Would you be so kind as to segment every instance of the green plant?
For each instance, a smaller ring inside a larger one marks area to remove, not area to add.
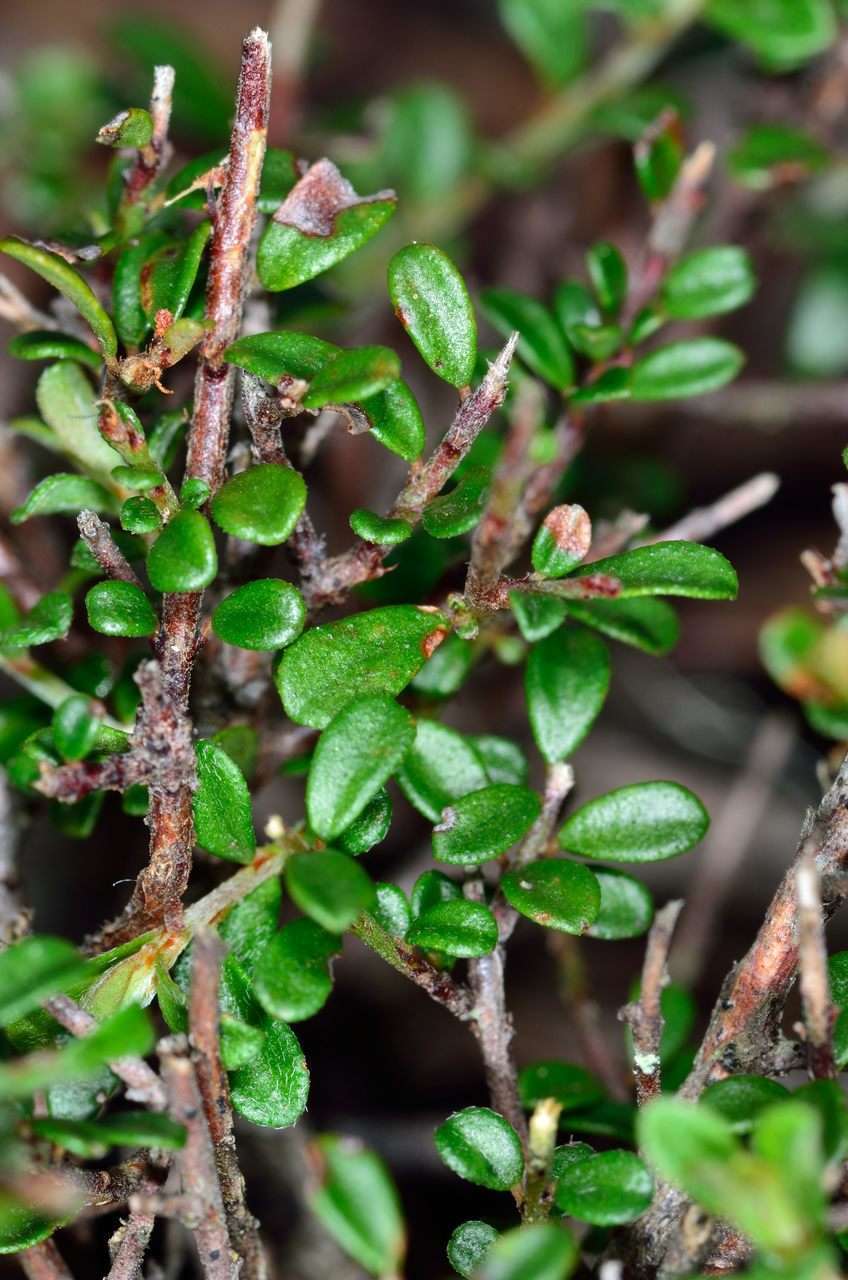
[[[150,110],[131,106],[99,130],[98,142],[117,149],[93,250],[4,238],[0,250],[63,295],[62,327],[8,292],[18,359],[47,362],[36,383],[37,414],[11,425],[62,459],[13,513],[12,523],[76,514],[80,536],[59,586],[43,595],[14,580],[0,595],[0,669],[24,691],[0,707],[0,745],[7,781],[32,803],[45,796],[62,831],[91,836],[107,791],[150,830],[149,857],[122,912],[78,950],[9,911],[0,962],[1,1094],[0,1249],[63,1274],[51,1236],[91,1204],[129,1205],[129,1222],[113,1239],[113,1278],[138,1274],[157,1215],[179,1217],[192,1231],[205,1275],[258,1280],[268,1269],[237,1156],[233,1114],[270,1129],[297,1125],[307,1105],[310,1072],[292,1025],[317,1015],[332,993],[336,960],[349,933],[469,1028],[480,1048],[490,1096],[447,1116],[434,1133],[439,1157],[457,1177],[515,1201],[506,1230],[476,1219],[459,1224],[446,1247],[454,1271],[483,1280],[550,1280],[624,1259],[633,1276],[695,1273],[717,1256],[731,1270],[755,1247],[757,1276],[835,1277],[837,1237],[828,1207],[847,1142],[848,1113],[833,1075],[848,1058],[842,1012],[832,1035],[821,915],[842,901],[843,771],[821,805],[751,951],[731,974],[692,1064],[692,999],[664,974],[679,902],[661,908],[629,866],[680,856],[698,845],[710,823],[700,799],[676,780],[636,781],[570,805],[573,757],[604,707],[616,643],[663,658],[680,630],[670,598],[733,601],[739,584],[729,560],[705,542],[774,492],[770,476],[665,529],[625,514],[604,523],[563,487],[599,404],[676,402],[727,386],[744,364],[740,348],[719,335],[666,328],[725,315],[748,303],[756,284],[749,254],[733,244],[686,250],[714,155],[706,143],[687,156],[677,115],[655,99],[636,130],[635,171],[652,213],[647,248],[637,264],[608,241],[587,248],[585,279],[565,280],[544,301],[500,285],[474,295],[451,254],[426,241],[390,245],[387,298],[426,370],[457,393],[453,421],[428,451],[422,413],[392,347],[340,345],[285,321],[289,293],[351,262],[404,218],[390,189],[363,196],[328,158],[308,165],[265,145],[271,92],[269,40],[259,29],[245,38],[228,161],[216,154],[168,175],[172,68],[158,67]],[[626,1011],[638,1109],[577,1064],[547,1059],[515,1069],[503,983],[507,943],[521,918],[555,937],[648,938],[642,981]],[[488,157],[486,174],[471,175],[465,120],[443,93],[415,91],[397,101],[371,170],[398,171],[420,205],[435,196],[432,171],[412,167],[403,138],[444,129],[451,146],[440,152],[448,231],[480,201],[481,186],[527,177],[647,72],[702,6],[642,0],[619,5],[631,42]],[[310,1207],[344,1252],[373,1276],[399,1276],[407,1247],[400,1202],[385,1164],[360,1142],[325,1134],[311,1142]],[[388,510],[347,512],[356,541],[328,555],[294,445],[296,424],[331,412],[409,467]],[[761,0],[741,22],[739,4],[712,0],[706,17],[776,70],[792,69],[828,47],[835,33],[826,0]],[[765,632],[768,666],[808,703],[813,723],[844,739],[848,691],[817,662],[844,630],[793,614]],[[534,0],[501,3],[504,23],[549,83],[560,87],[580,71],[584,13]],[[526,715],[545,778],[493,718],[459,733],[442,716],[482,664],[522,667]],[[410,889],[374,880],[366,855],[388,835],[395,802],[411,806],[430,826],[434,863]],[[734,152],[735,171],[760,187],[789,156],[807,172],[817,162],[804,138],[760,134]],[[805,1046],[775,1034],[799,956],[812,1082],[790,1094],[772,1079],[805,1059]],[[265,770],[304,775],[302,809],[271,818],[258,843],[251,800]],[[838,555],[817,597],[837,612],[847,589]],[[213,857],[204,892],[187,903],[195,845]],[[833,1004],[848,1003],[844,952],[830,959]],[[270,330],[242,332],[244,307],[284,317]],[[126,1146],[134,1153],[102,1174],[84,1164]],[[60,647],[74,628],[92,647],[80,663]],[[506,340],[500,350],[479,347],[478,317]],[[203,707],[189,705],[194,668],[204,670]],[[615,1145],[559,1142],[560,1130]],[[115,1108],[118,1091],[142,1109]]]

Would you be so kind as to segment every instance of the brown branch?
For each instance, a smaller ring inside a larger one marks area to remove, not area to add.
[[[194,1068],[188,1054],[188,1044],[183,1037],[174,1037],[160,1043],[160,1057],[164,1078],[170,1099],[170,1113],[173,1119],[186,1127],[186,1144],[176,1155],[176,1166],[179,1172],[184,1192],[202,1205],[202,1215],[194,1231],[202,1271],[207,1280],[237,1280],[238,1266],[227,1230],[213,1147],[205,1117],[202,1100]]]
[[[132,1210],[126,1222],[122,1222],[111,1237],[108,1244],[111,1264],[106,1280],[140,1280],[145,1256],[155,1221],[153,1214]]]
[[[833,1007],[831,999],[819,877],[814,859],[807,853],[800,859],[796,872],[800,989],[809,1056],[810,1073],[815,1078],[833,1079],[836,1074],[831,1033],[833,1018]]]
[[[364,913],[351,928],[351,932],[393,968],[423,990],[432,999],[462,1021],[467,1021],[472,1017],[473,999],[470,990],[455,981],[448,973],[437,968],[414,948],[392,936],[370,914]]]
[[[41,794],[64,803],[75,803],[94,791],[103,790],[125,791],[131,786],[148,781],[147,762],[139,752],[131,750],[121,754],[112,755],[101,761],[82,760],[59,766],[42,761],[40,767],[40,777],[34,785]]]
[[[22,1251],[17,1256],[21,1266],[29,1280],[73,1280],[72,1274],[65,1263],[55,1243],[51,1238]]]
[[[780,485],[780,480],[774,473],[764,472],[753,477],[721,497],[709,506],[693,510],[662,532],[638,540],[640,545],[676,540],[706,541],[725,528],[737,522],[769,502],[775,495]]]
[[[848,380],[791,382],[778,379],[746,379],[709,394],[688,400],[684,406],[658,403],[650,405],[622,402],[614,407],[625,425],[654,425],[660,416],[664,418],[673,413],[676,421],[719,426],[725,430],[734,427],[747,428],[771,434],[803,423],[806,428],[814,425],[844,425],[848,416]]]
[[[124,1057],[109,1063],[110,1070],[126,1085],[126,1095],[130,1100],[140,1102],[154,1111],[165,1111],[168,1100],[162,1081],[153,1070],[142,1058]],[[68,996],[58,995],[46,1000],[43,1006],[57,1022],[74,1036],[84,1037],[92,1033],[98,1026],[97,1020]]]
[[[244,1179],[239,1165],[227,1075],[221,1063],[219,1040],[219,968],[224,949],[216,934],[203,930],[194,939],[192,951],[193,962],[189,1010],[190,1037],[197,1080],[215,1159],[230,1240],[242,1263],[239,1280],[266,1280],[268,1272],[255,1220],[246,1205]]]
[[[620,1012],[619,1017],[631,1026],[633,1041],[633,1065],[638,1105],[643,1106],[661,1092],[660,1044],[664,1020],[661,1009],[661,993],[668,981],[667,960],[675,925],[683,905],[682,899],[670,902],[656,913],[648,938],[642,973],[639,1001],[627,1005]]]
[[[80,534],[105,575],[109,578],[140,586],[139,579],[126,558],[113,539],[108,525],[92,511],[84,510],[77,516],[77,523]]]

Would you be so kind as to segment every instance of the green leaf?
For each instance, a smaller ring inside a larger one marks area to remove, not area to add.
[[[478,753],[462,735],[434,720],[422,719],[418,722],[414,742],[399,770],[398,781],[408,801],[432,822],[437,822],[446,806],[468,793],[486,787],[490,780]]]
[[[470,166],[474,142],[469,113],[460,95],[444,85],[435,83],[414,84],[395,93],[389,105],[389,115],[382,146],[381,161],[390,180],[399,187],[403,200],[428,201],[448,196]]]
[[[128,1146],[172,1150],[181,1148],[185,1142],[185,1129],[166,1115],[142,1111],[111,1114],[96,1121],[65,1119],[46,1117],[33,1121],[33,1129],[38,1135],[81,1157],[102,1157],[111,1146]]]
[[[425,429],[422,414],[413,393],[403,379],[397,378],[382,391],[359,402],[359,407],[371,424],[371,433],[382,445],[411,463],[420,456],[425,444]]]
[[[734,599],[738,591],[738,578],[730,562],[715,549],[696,543],[681,541],[667,541],[641,547],[599,560],[580,568],[575,576],[582,577],[589,573],[610,575],[620,581],[621,598],[654,595],[672,595],[704,599]]]
[[[48,1218],[4,1192],[0,1197],[0,1255],[17,1253],[38,1244],[48,1238],[63,1223],[59,1220]]]
[[[744,357],[739,348],[721,338],[701,337],[673,343],[637,360],[630,371],[629,390],[632,400],[644,402],[664,401],[700,395],[719,389],[736,377],[744,364]]]
[[[832,1001],[838,1014],[833,1029],[833,1045],[837,1066],[842,1067],[848,1062],[848,1016],[845,1012],[848,1002],[848,951],[841,951],[830,956],[828,960],[828,971]]]
[[[408,930],[405,941],[422,949],[439,951],[460,958],[480,957],[493,951],[498,941],[498,924],[490,909],[481,903],[458,898],[435,904],[422,912]]]
[[[554,579],[562,577],[578,565],[588,552],[591,544],[592,528],[588,515],[582,507],[576,504],[564,504],[554,508],[546,517],[536,534],[532,548],[532,563],[535,571],[545,577]]]
[[[534,737],[544,759],[551,764],[567,760],[584,739],[602,708],[609,688],[610,662],[606,644],[591,632],[579,627],[569,626],[553,633],[532,648],[528,657],[525,672],[525,693],[529,718]]]
[[[365,541],[378,545],[393,546],[405,541],[412,535],[413,527],[409,522],[403,519],[386,518],[364,508],[357,508],[350,515],[349,524],[353,532]]]
[[[520,1140],[511,1125],[498,1113],[486,1107],[469,1107],[452,1114],[435,1132],[435,1141],[440,1157],[450,1170],[460,1177],[477,1185],[496,1190],[507,1190],[519,1182],[523,1174],[524,1164]]]
[[[815,378],[839,377],[848,366],[848,345],[845,328],[848,311],[848,277],[840,265],[825,264],[812,270],[803,278],[793,306],[786,336],[786,356],[794,372]]]
[[[323,728],[354,695],[381,692],[396,695],[407,685],[445,633],[445,623],[441,613],[410,605],[398,605],[373,610],[310,629],[285,651],[276,673],[276,683],[286,713],[297,723]]]
[[[632,1152],[624,1150],[611,1150],[589,1156],[570,1165],[558,1180],[555,1194],[556,1204],[563,1213],[596,1226],[607,1227],[617,1226],[632,1221],[643,1213],[651,1203],[654,1188],[652,1176],[642,1161]]]
[[[737,309],[749,301],[756,289],[756,281],[749,256],[741,247],[726,245],[697,250],[685,256],[671,268],[664,278],[661,294],[662,305],[669,316],[676,319],[702,318],[726,313]]]
[[[331,840],[354,822],[382,785],[395,771],[411,745],[415,734],[414,724],[408,712],[387,695],[378,693],[353,699],[334,718],[322,733],[312,759],[307,785],[306,806],[310,826],[325,840]]]
[[[141,535],[158,532],[162,525],[162,519],[159,510],[151,499],[141,496],[136,496],[126,500],[122,505],[120,513],[120,520],[122,528],[127,532]]]
[[[204,516],[195,510],[183,509],[173,516],[156,539],[147,556],[147,570],[151,585],[159,592],[200,592],[214,580],[218,565],[214,539],[209,523]]]
[[[60,361],[41,372],[36,390],[36,399],[41,416],[55,434],[62,449],[82,470],[90,472],[107,484],[111,484],[111,470],[121,462],[121,458],[101,437],[98,426],[98,410],[95,393],[86,375],[77,363],[70,361]]]
[[[488,320],[499,332],[507,336],[516,330],[520,333],[517,354],[533,372],[558,390],[564,391],[570,389],[574,381],[573,361],[564,337],[553,315],[543,304],[514,290],[506,288],[486,289],[481,296],[481,306]]]
[[[587,269],[601,307],[605,313],[617,314],[627,296],[628,284],[628,273],[627,266],[619,250],[612,243],[600,242],[590,248],[586,257]]]
[[[720,1182],[732,1159],[740,1150],[731,1125],[711,1108],[672,1098],[660,1098],[640,1111],[638,1123],[639,1145],[660,1176],[686,1191],[710,1211],[721,1212],[725,1206],[725,1196],[720,1193]]]
[[[527,592],[511,591],[509,595],[510,606],[523,637],[528,643],[532,644],[547,637],[559,628],[567,615],[567,607],[566,602],[552,595],[535,594]]]
[[[512,740],[489,734],[473,735],[468,739],[482,761],[490,782],[522,784],[526,783],[530,771],[527,759],[520,747]]]
[[[260,212],[268,214],[275,212],[284,198],[295,184],[299,176],[296,158],[291,151],[269,146],[265,154],[257,206]]]
[[[700,800],[688,789],[672,782],[644,782],[621,787],[589,801],[569,817],[558,834],[561,847],[582,856],[616,862],[649,862],[677,856],[687,851],[702,839],[709,825],[709,817]]]
[[[470,469],[465,472],[459,483],[453,490],[434,499],[425,509],[422,516],[422,526],[431,537],[443,539],[456,537],[470,531],[478,522],[484,510],[489,490],[488,473],[482,469]]]
[[[398,939],[404,939],[412,920],[411,909],[403,891],[393,884],[379,883],[375,886],[376,892],[376,901],[371,913],[379,925],[391,936]]]
[[[76,337],[52,330],[31,330],[11,338],[8,347],[9,354],[17,358],[27,360],[36,360],[51,359],[76,361],[98,371],[102,362],[101,355]]]
[[[198,274],[204,251],[212,232],[212,223],[206,220],[197,225],[187,239],[164,245],[145,265],[142,274],[141,301],[149,323],[154,324],[158,312],[162,309],[167,309],[175,320],[182,316]]]
[[[250,978],[253,974],[262,952],[277,932],[282,892],[280,879],[275,876],[261,884],[232,908],[219,926],[219,933],[229,950]]]
[[[222,600],[212,614],[212,627],[218,637],[228,644],[251,650],[261,651],[282,649],[296,639],[302,631],[306,616],[306,607],[300,592],[291,584],[279,579],[257,579],[238,588]]]
[[[275,934],[259,957],[254,982],[257,997],[268,1014],[289,1023],[310,1018],[323,1007],[332,990],[332,980],[328,967],[329,959],[340,951],[339,938],[308,919],[298,919],[286,925]]]
[[[411,891],[411,906],[413,918],[417,918],[437,904],[462,898],[462,890],[458,883],[439,871],[429,870],[418,877]]]
[[[501,882],[504,894],[511,906],[522,915],[542,926],[577,935],[587,932],[598,916],[600,904],[600,888],[597,878],[588,867],[558,857],[532,862],[505,874]]]
[[[353,923],[362,911],[370,910],[376,898],[373,883],[359,864],[347,855],[334,850],[326,850],[321,852],[295,854],[287,860],[285,867],[286,888],[296,905],[314,921],[330,932],[341,933]]]
[[[196,842],[204,849],[227,860],[246,863],[252,860],[256,847],[249,789],[241,771],[226,752],[209,739],[196,744],[197,786],[193,794],[193,806]]]
[[[65,760],[81,760],[94,748],[99,735],[100,719],[93,711],[90,699],[82,694],[72,694],[57,707],[53,716],[51,726],[54,745]]]
[[[587,931],[589,936],[609,940],[615,940],[640,936],[646,932],[653,920],[654,906],[650,891],[640,882],[622,871],[610,868],[599,868],[594,871],[600,888],[600,906],[597,917]]]
[[[0,1098],[26,1098],[36,1091],[48,1089],[55,1085],[84,1079],[97,1073],[104,1064],[124,1056],[143,1056],[152,1050],[154,1039],[153,1028],[144,1012],[136,1005],[129,1005],[101,1023],[89,1035],[69,1042],[62,1049],[41,1052],[0,1064]]]
[[[448,1260],[454,1271],[466,1280],[470,1279],[482,1263],[490,1247],[498,1238],[499,1232],[489,1224],[480,1220],[470,1220],[461,1224],[453,1231],[447,1246],[447,1254]]]
[[[393,192],[382,192],[373,197],[359,198],[353,188],[330,161],[325,159],[313,164],[287,195],[268,224],[260,240],[257,257],[257,270],[263,287],[273,292],[290,289],[326,271],[360,248],[376,234],[395,211],[396,203]]]
[[[634,163],[640,186],[647,199],[653,203],[663,201],[669,196],[680,173],[684,156],[680,138],[680,123],[678,114],[669,112],[663,127],[639,138],[634,148]]]
[[[309,1089],[309,1071],[299,1043],[293,1031],[283,1022],[269,1019],[263,1025],[265,1039],[258,1053],[230,1075],[231,1097],[234,1109],[251,1123],[277,1129],[293,1126],[305,1110]]]
[[[220,1033],[220,1048],[222,1065],[229,1072],[234,1071],[252,1062],[261,1052],[265,1044],[266,1034],[262,1029],[254,1027],[227,1014],[221,1016]]]
[[[231,363],[264,380],[276,384],[282,380],[299,379],[310,381],[331,361],[342,352],[339,347],[322,339],[297,332],[288,331],[260,333],[240,338],[224,352],[224,358]]]
[[[45,594],[20,621],[0,631],[0,651],[21,649],[54,642],[65,637],[70,628],[74,606],[69,595],[61,590]]]
[[[465,282],[452,260],[440,249],[433,245],[417,243],[408,245],[395,254],[388,266],[388,287],[395,313],[423,358],[434,373],[458,388],[469,386],[473,377],[477,352],[477,330],[474,312]]]
[[[563,602],[565,612],[576,620],[599,631],[603,634],[656,656],[664,656],[674,648],[679,638],[679,623],[674,609],[663,600],[646,598],[576,601]]]
[[[708,21],[732,38],[749,47],[768,68],[777,71],[787,71],[801,65],[828,48],[836,37],[837,27],[832,5],[826,0],[751,0],[742,8],[733,0],[710,0],[705,15]]]
[[[346,1253],[373,1275],[383,1277],[399,1274],[406,1248],[406,1236],[398,1195],[383,1162],[371,1151],[356,1140],[325,1136],[312,1146],[312,1153],[319,1170],[319,1187],[310,1197],[311,1209]]]
[[[211,507],[212,519],[228,534],[265,546],[279,545],[287,540],[293,531],[304,509],[306,498],[306,486],[300,474],[292,468],[276,463],[263,463],[247,469],[227,481],[214,497]]]
[[[32,269],[62,294],[75,306],[92,330],[107,358],[113,359],[117,353],[117,336],[111,320],[87,282],[58,254],[14,238],[0,239],[0,250]]]
[[[574,1271],[579,1259],[578,1247],[570,1233],[563,1227],[548,1223],[541,1223],[512,1229],[503,1235],[487,1252],[478,1275],[480,1280],[563,1280]]]
[[[62,939],[43,935],[29,935],[7,947],[0,954],[0,1026],[6,1026],[17,1021],[39,1007],[44,999],[74,986],[87,972],[86,962],[71,944]]]
[[[505,28],[548,87],[558,87],[570,80],[582,67],[586,54],[586,15],[579,6],[563,5],[554,0],[498,0],[498,12]]]
[[[384,346],[372,345],[343,351],[325,364],[312,380],[302,402],[306,409],[317,409],[329,404],[341,404],[373,396],[386,389],[388,385],[400,376],[400,362],[395,352]]]
[[[389,793],[381,787],[353,823],[346,827],[336,839],[336,844],[341,851],[356,856],[368,851],[386,837],[391,823],[392,813],[392,802]]]
[[[603,1088],[599,1081],[582,1066],[554,1060],[546,1060],[531,1065],[521,1070],[519,1077],[519,1092],[522,1105],[530,1110],[546,1098],[553,1098],[568,1112],[585,1107],[598,1101],[603,1097]]]
[[[632,378],[632,369],[622,366],[613,366],[579,388],[570,398],[571,405],[585,405],[625,400],[631,398]]]
[[[730,1125],[735,1134],[746,1134],[750,1132],[760,1111],[791,1096],[786,1088],[776,1081],[757,1075],[736,1075],[713,1083],[704,1090],[699,1102],[718,1112]]]
[[[85,476],[69,473],[54,473],[42,479],[30,493],[23,504],[12,511],[10,519],[13,525],[18,525],[35,516],[62,514],[75,514],[84,509],[89,509],[99,512],[111,513],[117,511],[117,504],[113,496],[97,482]]]
[[[115,580],[99,582],[86,593],[85,602],[88,621],[93,630],[109,636],[140,637],[154,635],[158,625],[157,616],[144,592],[136,584]]]
[[[433,830],[433,853],[437,860],[462,865],[475,865],[503,853],[524,836],[540,814],[541,804],[536,793],[524,787],[511,784],[494,784],[459,798],[443,810],[440,823]]]
[[[765,190],[786,180],[791,180],[820,170],[827,164],[828,152],[819,142],[804,132],[781,124],[760,124],[749,129],[728,155],[728,170],[738,183],[755,190]]]
[[[412,687],[417,693],[428,699],[441,699],[449,697],[456,693],[463,684],[470,671],[474,661],[474,646],[452,632],[425,663],[417,675],[413,678]]]
[[[149,144],[153,135],[153,121],[149,112],[143,108],[133,107],[118,112],[107,124],[102,126],[94,140],[102,145],[118,148],[143,148]]]

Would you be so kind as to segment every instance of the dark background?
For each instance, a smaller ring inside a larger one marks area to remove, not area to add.
[[[737,604],[688,604],[682,609],[683,639],[672,660],[658,661],[616,647],[613,693],[598,726],[575,760],[580,798],[628,781],[670,776],[694,788],[716,818],[724,812],[723,840],[739,840],[749,812],[745,788],[734,792],[753,741],[770,742],[778,762],[766,767],[765,796],[697,980],[704,1015],[729,964],[744,951],[795,844],[804,809],[819,793],[814,768],[823,748],[759,666],[758,629],[776,608],[806,599],[810,585],[797,557],[806,546],[832,547],[829,489],[841,476],[845,423],[816,411],[815,383],[808,394],[779,426],[754,427],[728,413],[707,418],[686,402],[661,413],[609,408],[593,418],[588,475],[611,473],[629,485],[647,464],[662,463],[668,519],[711,500],[760,470],[777,471],[782,489],[768,507],[716,539],[740,572],[741,592]],[[336,968],[337,990],[323,1014],[298,1028],[314,1075],[308,1126],[362,1135],[384,1154],[398,1180],[412,1230],[411,1278],[444,1274],[443,1241],[465,1217],[509,1215],[509,1206],[443,1173],[429,1135],[449,1109],[485,1100],[476,1048],[465,1030],[354,943]],[[419,79],[442,80],[462,94],[480,134],[497,137],[534,109],[541,96],[529,68],[505,36],[490,0],[323,0],[301,96],[291,111],[280,69],[271,142],[313,157],[332,146],[362,104]],[[600,236],[615,240],[634,262],[648,224],[625,143],[609,141],[572,151],[529,191],[493,198],[454,247],[473,287],[500,282],[541,294],[577,268],[587,245]],[[83,51],[106,107],[95,126],[140,82],[138,72],[109,34],[124,11],[177,24],[218,69],[223,93],[233,86],[241,35],[255,24],[274,24],[269,4],[214,0],[136,5],[95,0],[39,0],[30,4],[1,4],[0,103],[10,135],[2,221],[5,229],[21,232],[28,199],[12,164],[22,128],[13,86],[22,64],[44,46]],[[80,937],[119,907],[144,856],[144,829],[109,800],[95,840],[85,847],[60,837],[36,811],[22,839],[22,868],[37,928]],[[740,343],[750,357],[745,376],[800,382],[784,356],[798,290],[823,254],[785,234],[781,200],[752,201],[740,213],[720,166],[695,242],[734,237],[750,247],[762,284],[752,305],[714,329]],[[686,141],[713,138],[723,150],[747,121],[796,111],[808,91],[803,75],[770,80],[716,40],[697,33],[683,41],[661,73],[684,86],[692,106]],[[570,1016],[557,998],[555,963],[537,929],[519,928],[510,951],[508,987],[520,1064],[542,1057],[579,1058]],[[336,433],[323,450],[311,482],[320,493],[320,517],[337,547],[346,541],[346,512],[389,496],[400,474],[394,460],[371,444]],[[254,1207],[276,1239],[290,1241],[301,1178],[299,1138],[255,1129],[244,1139]],[[527,737],[519,682],[502,668],[477,671],[456,713],[463,728]],[[643,943],[585,946],[585,962],[612,1051],[625,1063],[622,1033],[614,1018],[641,960]],[[368,859],[373,875],[408,885],[430,862],[425,830],[400,803],[390,839]],[[0,434],[0,502],[4,515],[19,502],[45,460]],[[47,589],[61,573],[60,549],[34,521],[17,541],[30,572]],[[286,1275],[342,1275],[344,1265],[299,1223],[298,1248]],[[5,361],[0,386],[0,418],[28,410],[33,380],[28,366]],[[685,893],[700,851],[648,873],[660,899]],[[433,436],[443,430],[451,405],[433,378],[415,382]],[[275,781],[259,797],[259,812],[299,816],[299,787]],[[388,306],[357,310],[362,340],[398,342]],[[209,146],[185,129],[176,141],[183,156]],[[104,165],[93,147],[83,162],[93,177]],[[841,270],[841,245],[825,261]],[[610,32],[602,22],[595,36],[602,47]]]

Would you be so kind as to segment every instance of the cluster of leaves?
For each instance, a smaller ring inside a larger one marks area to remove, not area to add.
[[[8,238],[0,250],[41,276],[70,303],[65,329],[30,330],[11,340],[13,356],[46,364],[35,387],[38,412],[11,425],[62,460],[15,511],[14,522],[90,511],[105,517],[132,577],[108,577],[86,538],[75,543],[63,581],[21,616],[11,592],[0,593],[0,667],[27,690],[0,705],[0,759],[12,784],[34,800],[45,775],[74,761],[94,765],[131,751],[139,695],[132,675],[163,626],[162,596],[211,590],[210,628],[219,645],[274,655],[267,665],[288,720],[317,732],[314,747],[288,770],[305,775],[304,810],[258,846],[250,801],[260,735],[240,722],[196,743],[195,838],[202,850],[243,868],[186,911],[183,930],[155,930],[91,960],[56,938],[28,937],[0,955],[2,1169],[29,1169],[49,1141],[76,1158],[99,1157],[112,1146],[177,1146],[182,1132],[155,1116],[103,1111],[117,1085],[107,1063],[153,1049],[153,1024],[139,1007],[154,1004],[169,1030],[185,1031],[193,934],[213,922],[228,947],[221,974],[221,1050],[234,1109],[258,1126],[289,1127],[306,1109],[310,1075],[292,1024],[317,1015],[332,993],[334,959],[351,931],[401,971],[420,961],[442,975],[499,947],[499,914],[510,909],[539,928],[612,941],[644,935],[654,916],[650,891],[622,867],[680,856],[701,840],[709,822],[699,798],[674,781],[635,782],[578,803],[539,850],[532,843],[544,806],[521,745],[490,733],[462,733],[443,722],[445,709],[484,659],[522,666],[531,739],[549,773],[573,758],[603,709],[611,676],[610,640],[661,657],[676,645],[679,621],[666,597],[732,600],[736,572],[719,552],[692,542],[653,540],[593,561],[591,517],[561,490],[533,536],[528,573],[509,582],[508,638],[486,631],[493,610],[475,597],[437,592],[445,566],[463,561],[487,511],[510,415],[522,389],[534,384],[541,408],[530,450],[540,464],[556,454],[555,414],[613,400],[664,401],[715,391],[737,375],[743,359],[735,345],[711,335],[658,338],[666,325],[719,317],[747,303],[756,283],[746,252],[728,244],[681,255],[646,298],[637,296],[623,254],[609,242],[588,248],[585,280],[563,280],[546,302],[500,286],[482,292],[478,309],[495,332],[519,335],[512,389],[505,405],[424,505],[350,512],[352,532],[397,571],[361,592],[366,608],[323,624],[308,616],[310,579],[256,576],[253,549],[289,545],[306,512],[307,482],[291,464],[255,459],[214,492],[201,480],[175,481],[191,405],[164,406],[160,380],[206,338],[204,301],[211,232],[205,197],[222,182],[222,152],[212,152],[135,192],[123,181],[154,133],[148,112],[130,107],[99,133],[116,152],[95,245],[81,254]],[[441,1159],[459,1177],[533,1206],[521,1227],[503,1232],[480,1220],[460,1224],[447,1249],[455,1272],[488,1280],[565,1276],[651,1204],[655,1171],[750,1237],[762,1254],[761,1275],[812,1275],[828,1250],[825,1188],[846,1143],[844,1105],[835,1088],[808,1086],[791,1097],[772,1081],[737,1077],[712,1088],[697,1107],[662,1099],[643,1113],[634,1143],[635,1108],[613,1101],[592,1074],[570,1062],[540,1061],[520,1072],[520,1101],[532,1118],[552,1100],[564,1129],[617,1144],[597,1151],[584,1142],[551,1143],[536,1192],[518,1132],[498,1111],[475,1105],[449,1116],[434,1135]],[[298,304],[332,270],[366,247],[396,213],[391,191],[362,197],[328,160],[309,167],[273,148],[264,158],[257,279],[275,299],[279,327],[236,340],[223,359],[297,418],[333,408],[421,474],[424,420],[395,350],[381,345],[344,347],[297,324]],[[464,405],[487,376],[474,301],[456,262],[436,245],[411,242],[391,255],[387,293],[399,322],[430,372],[458,390]],[[396,1274],[406,1244],[398,1199],[383,1163],[360,1145],[326,1135],[315,1146],[322,1174],[312,1207],[343,1248],[375,1276]],[[394,104],[379,160],[414,190],[409,164],[453,187],[474,147],[443,120],[457,109],[439,90],[413,90]],[[761,0],[743,25],[731,0],[711,0],[707,19],[774,69],[790,69],[822,50],[834,35],[826,0]],[[584,7],[503,0],[504,23],[549,83],[562,84],[582,69]],[[398,798],[429,823],[434,862],[408,893],[367,873],[366,855],[387,837]],[[668,120],[636,149],[638,179],[656,207],[675,190],[685,155]],[[691,1061],[692,998],[672,985],[662,993],[664,1087],[674,1089]],[[59,1225],[4,1189],[0,1201],[0,1250],[19,1251]],[[788,681],[825,642],[795,619],[767,641],[769,664]],[[759,133],[737,149],[736,172],[763,177],[784,164],[794,142]],[[92,1036],[70,1043],[40,1006],[57,991],[72,995],[100,1024]],[[90,836],[105,798],[100,791],[50,808],[63,832]],[[46,666],[31,651],[64,640],[75,625],[110,641],[75,663],[54,649]],[[446,133],[456,150],[431,166],[405,139]],[[224,537],[239,540],[246,580],[233,587],[219,549]],[[625,23],[653,22],[662,4],[615,4]],[[144,819],[149,798],[138,783],[121,797],[126,814]],[[591,1226],[580,1248],[564,1219]],[[811,692],[818,715],[841,704]],[[787,1168],[804,1183],[799,1194],[786,1184]],[[796,139],[796,162],[815,166]],[[845,967],[834,957],[834,992]],[[283,892],[293,908],[280,925]]]

